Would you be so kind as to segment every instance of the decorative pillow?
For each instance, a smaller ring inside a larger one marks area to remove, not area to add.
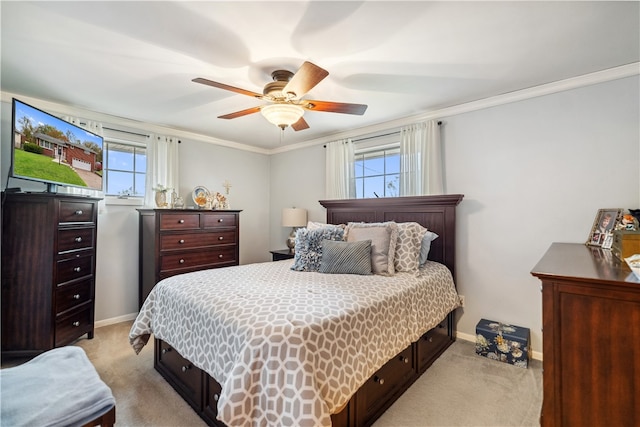
[[[427,231],[422,239],[422,243],[420,251],[419,262],[419,267],[423,267],[426,263],[429,253],[432,241],[439,237],[435,232]]]
[[[333,227],[323,227],[315,230],[309,230],[305,228],[298,229],[296,233],[294,262],[291,269],[298,271],[319,271],[322,254],[322,241],[326,239],[329,240],[343,240],[344,232],[341,228]]]
[[[355,242],[351,242],[324,240],[322,243],[322,256],[319,271],[321,273],[344,274],[372,275],[371,262],[371,240],[366,240]]]
[[[371,240],[371,256],[372,270],[375,274],[390,275],[395,274],[394,260],[395,252],[398,236],[397,224],[393,221],[381,223],[349,223],[345,230],[345,241],[352,242],[364,240]]]
[[[396,271],[412,272],[418,270],[419,266],[419,256],[423,238],[427,230],[416,222],[406,222],[404,223],[398,223],[398,242],[396,248],[394,263]]]
[[[313,230],[318,229],[324,227],[336,227],[344,229],[345,225],[344,224],[340,224],[336,225],[323,223],[319,222],[308,221],[306,228],[309,230]]]

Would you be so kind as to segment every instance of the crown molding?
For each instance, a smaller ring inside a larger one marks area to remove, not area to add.
[[[420,121],[438,119],[529,99],[619,79],[640,75],[640,62],[635,62],[617,67],[507,93],[462,104],[426,112],[420,114],[334,134],[328,136],[290,145],[269,149],[260,148],[178,129],[142,122],[83,109],[82,107],[74,107],[4,91],[0,93],[2,102],[10,103],[13,96],[22,99],[26,102],[36,103],[43,108],[59,113],[107,123],[111,125],[144,132],[155,133],[204,142],[259,154],[271,155],[301,149],[345,138],[355,138],[370,134],[389,130]]]
[[[479,100],[431,111],[408,117],[335,134],[330,136],[307,141],[297,144],[271,149],[268,154],[276,154],[326,143],[340,139],[351,138],[395,128],[420,121],[438,119],[520,101],[610,81],[640,75],[640,62],[633,63],[563,80],[507,93]]]

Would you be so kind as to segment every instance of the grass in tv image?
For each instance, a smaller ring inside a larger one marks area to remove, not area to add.
[[[16,100],[14,119],[14,155],[13,172],[14,176],[100,190],[102,186],[102,159],[103,153],[102,146],[103,142],[102,138],[81,128],[22,103]]]

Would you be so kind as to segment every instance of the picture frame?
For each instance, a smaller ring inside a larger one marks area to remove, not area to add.
[[[621,221],[623,209],[621,208],[611,208],[607,209],[599,209],[594,221],[593,225],[586,244],[590,246],[595,246],[610,249],[612,240],[612,234],[619,222]]]

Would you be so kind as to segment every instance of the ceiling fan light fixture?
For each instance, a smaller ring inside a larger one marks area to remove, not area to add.
[[[304,108],[298,105],[292,104],[276,104],[267,105],[261,108],[262,115],[271,123],[281,128],[282,129],[295,123],[304,115]]]

